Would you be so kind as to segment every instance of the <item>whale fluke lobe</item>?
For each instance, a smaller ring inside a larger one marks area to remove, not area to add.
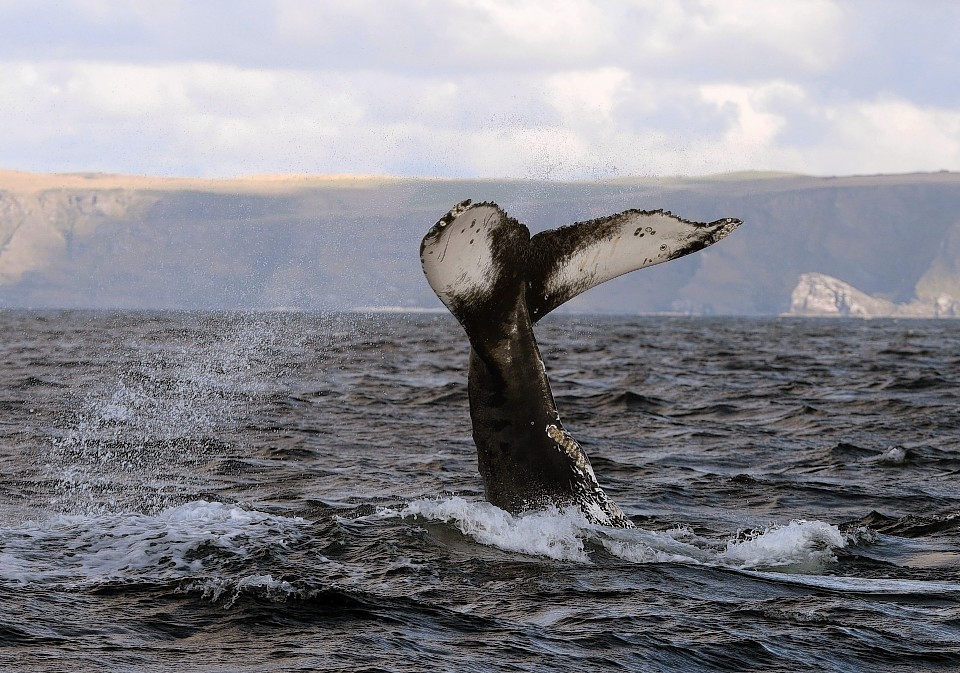
[[[530,284],[527,292],[531,318],[535,321],[577,295],[605,281],[635,270],[675,259],[704,248],[722,239],[740,224],[740,220],[726,218],[708,224],[688,221],[662,210],[649,211],[630,210],[607,217],[578,223],[536,234],[531,240],[531,263]]]
[[[465,201],[456,206],[435,224],[421,242],[421,259],[425,275],[436,294],[464,326],[477,319],[488,323],[492,316],[507,310],[508,297],[522,291],[524,271],[522,267],[529,245],[530,235],[527,227],[508,217],[496,204]]]
[[[471,345],[468,385],[473,432],[486,499],[511,513],[551,505],[578,505],[592,522],[627,527],[631,522],[599,486],[586,453],[561,424],[533,331],[533,323],[574,296],[618,275],[687,255],[721,240],[741,223],[730,218],[708,223],[690,222],[664,211],[631,210],[607,217],[574,224],[530,236],[529,230],[494,203],[463,201],[448,212],[425,234],[420,248],[423,271],[433,290],[464,328]]]

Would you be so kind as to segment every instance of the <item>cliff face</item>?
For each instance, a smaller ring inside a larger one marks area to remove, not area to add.
[[[918,281],[916,288],[916,295],[919,299],[927,301],[935,301],[940,297],[944,295],[955,297],[960,297],[960,219],[948,231],[942,240],[938,250],[929,268]]]
[[[122,308],[269,308],[342,309],[357,306],[440,306],[419,271],[419,240],[432,223],[460,199],[494,200],[534,231],[635,208],[665,208],[690,219],[709,221],[733,215],[746,223],[723,242],[690,257],[615,279],[571,301],[569,308],[582,311],[777,314],[792,310],[812,314],[829,305],[834,314],[885,313],[919,300],[945,314],[952,310],[940,297],[960,297],[960,174],[836,178],[736,176],[717,179],[627,180],[581,183],[514,181],[280,178],[221,181],[156,180],[110,176],[29,176],[0,172],[0,306]],[[842,292],[822,279],[795,301],[796,279],[812,271],[850,283]]]
[[[118,190],[85,192],[51,190],[38,193],[0,193],[0,286],[16,286],[31,274],[52,280],[67,272],[75,252],[75,244],[94,236],[99,225],[113,220],[136,219],[156,200],[148,195]]]
[[[801,276],[791,295],[791,304],[788,315],[803,316],[880,318],[885,317],[926,318],[960,317],[960,301],[945,293],[930,297],[919,298],[907,303],[896,303],[871,296],[838,279],[820,273],[808,273]]]

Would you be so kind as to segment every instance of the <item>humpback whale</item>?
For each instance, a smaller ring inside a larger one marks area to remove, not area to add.
[[[555,308],[584,291],[627,272],[682,257],[719,241],[742,223],[730,217],[709,223],[690,222],[663,210],[631,210],[530,235],[529,229],[492,202],[473,203],[468,199],[456,205],[425,234],[420,249],[422,267],[430,286],[464,329],[470,344],[468,391],[473,434],[486,500],[507,511],[517,513],[550,505],[577,505],[593,523],[630,528],[631,522],[600,487],[585,451],[562,425],[532,326]]]

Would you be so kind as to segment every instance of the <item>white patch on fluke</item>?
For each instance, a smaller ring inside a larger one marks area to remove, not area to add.
[[[576,288],[578,293],[629,272],[668,261],[697,241],[715,242],[725,237],[741,223],[737,220],[727,220],[711,225],[689,222],[664,211],[628,211],[610,218],[616,224],[611,234],[588,245],[579,245],[572,254],[555,267],[544,281],[547,295],[568,294],[567,288]]]
[[[461,204],[453,209],[445,218],[439,221],[424,239],[421,257],[425,275],[430,285],[448,308],[452,307],[455,298],[470,295],[484,296],[490,290],[494,264],[490,238],[491,229],[502,221],[503,213],[495,206],[480,204],[465,207]],[[452,221],[444,221],[452,217]]]

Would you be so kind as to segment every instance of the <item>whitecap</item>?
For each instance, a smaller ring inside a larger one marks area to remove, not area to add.
[[[709,563],[716,558],[715,542],[696,535],[685,528],[679,527],[665,531],[649,531],[641,528],[627,529],[614,529],[600,532],[600,541],[605,549],[618,558],[635,563]]]
[[[0,528],[0,584],[57,586],[71,588],[112,581],[131,583],[187,579],[202,574],[219,573],[226,561],[241,559],[268,550],[284,550],[291,540],[300,536],[306,520],[277,516],[219,502],[197,501],[160,511],[155,515],[128,513],[89,515],[55,515],[41,521],[27,521],[12,527]]]
[[[774,525],[761,532],[750,533],[744,538],[736,538],[729,541],[726,548],[719,556],[719,560],[740,568],[760,568],[778,566],[791,566],[796,572],[819,572],[826,563],[837,561],[832,550],[846,547],[847,541],[837,527],[820,521],[794,520],[785,526]]]
[[[292,596],[303,595],[302,591],[286,580],[275,580],[272,575],[247,575],[238,579],[222,577],[214,577],[190,582],[181,587],[182,592],[200,592],[203,598],[217,603],[221,603],[225,609],[232,607],[243,595],[251,593],[272,598],[280,602]]]
[[[375,517],[416,516],[451,524],[476,542],[503,550],[554,559],[591,563],[591,542],[618,558],[633,563],[681,563],[727,567],[735,569],[763,569],[776,568],[798,573],[818,573],[828,564],[836,561],[834,550],[846,547],[847,541],[837,527],[820,521],[795,520],[785,525],[772,525],[760,531],[741,533],[729,540],[705,538],[684,527],[661,531],[651,531],[640,528],[620,529],[599,526],[588,521],[575,506],[564,509],[551,508],[514,515],[483,501],[472,501],[456,496],[446,498],[414,500],[400,510],[381,510]]]
[[[503,550],[561,560],[589,562],[589,557],[584,547],[583,538],[597,527],[588,521],[577,507],[573,506],[563,509],[551,508],[515,516],[487,502],[469,501],[457,496],[433,500],[415,500],[398,513],[402,516],[418,516],[453,524],[463,533],[482,544],[496,547]]]

